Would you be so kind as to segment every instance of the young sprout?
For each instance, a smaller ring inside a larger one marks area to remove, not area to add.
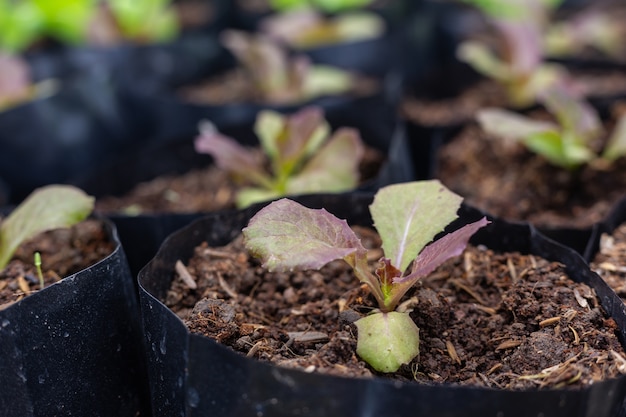
[[[238,60],[252,81],[258,95],[264,101],[271,104],[290,104],[304,102],[325,95],[335,95],[347,92],[354,86],[352,76],[349,72],[328,66],[320,65],[312,65],[305,55],[290,57],[285,49],[267,35],[252,35],[241,31],[227,30],[221,33],[222,42]]]
[[[34,255],[34,265],[36,268],[37,274],[39,279],[40,289],[44,289],[45,283],[44,284],[44,279],[41,267],[42,264],[40,252],[35,252]]]
[[[4,269],[20,244],[42,232],[54,229],[69,227],[82,221],[92,212],[94,204],[94,199],[75,187],[63,185],[50,185],[35,190],[7,217],[0,224],[0,270]]]
[[[564,89],[554,89],[549,91],[543,96],[542,100],[548,111],[553,114],[556,122],[534,120],[526,116],[501,109],[491,108],[480,110],[477,115],[477,119],[482,129],[493,136],[512,139],[520,142],[532,151],[543,156],[550,162],[555,165],[572,170],[599,158],[611,162],[626,154],[626,116],[622,117],[608,140],[606,145],[598,157],[591,144],[603,133],[601,122],[595,110],[587,103],[577,98]]]
[[[253,185],[239,189],[236,198],[237,207],[243,208],[257,202],[270,200],[279,196],[319,192],[340,192],[352,189],[359,183],[359,163],[365,151],[357,129],[341,127],[330,136],[330,127],[324,118],[322,109],[315,107],[307,107],[289,116],[284,116],[276,112],[267,110],[259,112],[254,128],[265,157],[260,159],[257,153],[241,145],[233,139],[219,133],[211,123],[205,121],[200,128],[200,134],[195,141],[195,148],[197,152],[210,154],[214,158],[216,166],[228,172],[234,177],[238,177]],[[269,164],[270,172],[266,168]]]
[[[543,59],[544,51],[543,33],[549,10],[557,5],[559,1],[521,0],[512,1],[504,0],[465,0],[465,2],[475,5],[481,10],[496,29],[503,42],[504,49],[497,54],[492,51],[489,46],[477,40],[469,40],[462,43],[456,52],[459,59],[471,65],[475,70],[499,83],[504,87],[511,105],[518,108],[532,105],[540,93],[550,86],[567,83],[568,74],[564,68],[556,64],[545,63]]]
[[[250,253],[262,259],[264,267],[270,270],[318,269],[332,261],[342,259],[352,267],[357,278],[368,286],[380,309],[358,320],[357,354],[379,372],[395,372],[400,366],[413,360],[419,354],[419,330],[407,312],[395,311],[403,296],[421,279],[448,259],[461,254],[470,238],[477,230],[490,223],[486,218],[467,225],[432,242],[433,238],[456,218],[462,198],[448,190],[437,180],[388,185],[378,191],[370,208],[374,224],[381,238],[384,255],[379,262],[379,266],[373,273],[368,266],[368,252],[346,222],[337,218],[323,209],[313,210],[287,199],[282,199],[270,204],[257,213],[243,230],[244,242]]]

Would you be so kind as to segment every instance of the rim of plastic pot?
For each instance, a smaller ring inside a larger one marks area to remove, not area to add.
[[[145,354],[141,348],[141,322],[136,287],[114,224],[110,220],[95,217],[104,223],[108,234],[115,244],[113,252],[95,264],[63,279],[31,295],[0,311],[0,386],[0,408],[5,415],[18,416],[86,415],[95,416],[150,416],[149,396],[146,378]]]
[[[626,221],[626,195],[614,205],[611,211],[602,221],[595,225],[593,229],[583,253],[584,258],[587,262],[591,262],[599,251],[601,238],[602,234],[611,234],[622,224]]]
[[[563,416],[616,416],[620,411],[626,391],[626,376],[603,381],[579,390],[558,389],[523,391],[512,391],[451,385],[424,385],[408,382],[394,382],[380,378],[363,379],[311,374],[302,371],[277,367],[245,357],[206,337],[189,333],[182,321],[159,300],[169,288],[176,260],[189,257],[197,244],[206,241],[211,245],[223,245],[236,236],[249,219],[260,207],[256,206],[243,211],[217,213],[198,220],[170,236],[165,242],[157,255],[139,274],[140,300],[143,316],[155,415],[206,416],[210,415],[269,416],[288,416],[295,415],[318,416],[336,415],[355,416],[372,415],[401,416],[427,415],[434,417],[461,415],[469,417],[497,416],[516,417],[539,415],[546,417]],[[494,219],[492,223],[475,235],[472,242],[501,250],[535,254],[564,263],[571,279],[585,282],[595,289],[605,311],[618,322],[620,342],[624,345],[626,338],[626,311],[620,299],[587,265],[577,253],[546,238],[528,224],[513,224]],[[309,196],[300,200],[304,205],[315,208],[323,207],[352,224],[372,224],[367,207],[374,195],[370,193],[355,193],[347,195],[325,195]],[[485,214],[463,205],[459,219],[451,228],[480,218]]]

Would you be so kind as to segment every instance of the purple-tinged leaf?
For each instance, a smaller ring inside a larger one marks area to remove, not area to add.
[[[358,257],[363,257],[366,252],[359,239],[350,228],[345,220],[340,220],[323,209],[310,209],[288,199],[282,199],[269,204],[258,212],[250,221],[247,227],[242,230],[246,247],[253,255],[263,260],[263,266],[271,270],[290,270],[295,268],[310,269],[318,269],[334,260]]]
[[[394,282],[399,283],[412,279],[413,274],[417,277],[423,277],[430,273],[448,259],[460,255],[465,249],[469,240],[477,231],[491,222],[485,217],[473,223],[468,224],[457,230],[442,237],[424,248],[424,249],[418,256],[414,262],[411,272],[409,276],[396,279]]]
[[[518,76],[532,74],[538,67],[542,61],[542,36],[539,22],[533,19],[516,20],[498,19],[494,23],[503,37],[507,49],[505,53],[507,63],[511,73]]]
[[[460,206],[462,198],[447,189],[437,180],[431,180],[397,184],[385,187],[378,191],[370,208],[374,224],[382,239],[385,256],[391,260],[393,265],[401,271],[405,271],[408,265],[434,236],[442,230],[457,217],[457,211]]]
[[[395,279],[400,277],[402,275],[402,271],[399,270],[392,265],[390,259],[383,257],[379,261],[380,266],[376,269],[375,273],[379,278],[382,288],[386,289],[391,287]]]
[[[20,57],[3,53],[0,52],[0,110],[14,102],[18,102],[27,98],[31,92],[31,78],[30,69],[27,63]]]
[[[442,237],[424,248],[415,260],[411,269],[411,273],[406,276],[395,278],[391,291],[385,300],[385,306],[387,310],[394,309],[404,295],[418,280],[431,272],[447,260],[462,253],[472,235],[479,229],[490,223],[484,216],[481,220],[464,226],[456,231]]]
[[[327,137],[330,130],[328,123],[324,120],[324,113],[322,108],[314,106],[308,106],[290,116],[287,120],[285,136],[279,142],[279,148],[282,158],[286,161],[298,161],[304,156],[308,156],[312,154],[317,150]]]
[[[271,186],[271,180],[264,171],[262,160],[254,153],[231,138],[221,134],[211,122],[203,121],[200,126],[200,135],[195,139],[194,144],[196,152],[208,154],[214,158],[216,166],[221,169],[234,175],[238,175],[243,177],[258,185]]]
[[[232,30],[226,30],[221,33],[221,40],[225,47],[229,49],[249,74],[261,94],[268,100],[274,102],[289,101],[294,99],[294,93],[291,85],[290,64],[287,54],[283,48],[266,36],[248,34],[242,31]]]
[[[350,128],[340,128],[333,135],[313,157],[307,162],[299,173],[287,181],[287,194],[297,194],[319,192],[340,192],[350,190],[356,187],[359,181],[359,163],[364,153],[364,147],[357,130]]]

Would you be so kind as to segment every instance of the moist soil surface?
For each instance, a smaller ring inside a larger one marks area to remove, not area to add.
[[[448,383],[511,389],[533,389],[549,387],[580,387],[626,372],[626,356],[616,336],[616,322],[605,315],[591,287],[569,280],[562,266],[537,257],[510,253],[498,254],[485,248],[469,246],[462,256],[448,261],[409,292],[402,305],[410,313],[420,330],[420,357],[401,368],[397,373],[377,376],[427,384]],[[372,377],[377,373],[356,356],[356,328],[353,322],[377,307],[366,285],[360,285],[349,267],[342,261],[332,262],[318,271],[270,273],[261,268],[259,261],[248,256],[240,237],[224,247],[211,248],[204,244],[197,247],[192,258],[178,263],[172,284],[164,302],[183,319],[191,332],[210,337],[244,355],[286,367],[327,374],[356,377]],[[373,270],[382,254],[378,235],[368,228],[355,228],[365,247],[371,248],[370,265]]]
[[[45,287],[59,281],[63,278],[93,265],[113,252],[116,244],[110,239],[103,223],[98,220],[88,219],[70,228],[45,232],[26,242],[20,246],[5,269],[0,271],[0,311],[27,296],[40,290],[39,280],[37,270],[34,264],[34,252],[40,252],[42,262],[41,266]]]
[[[599,251],[590,264],[592,269],[601,276],[614,291],[626,302],[626,223],[623,223],[610,234],[604,234],[601,238]]]
[[[487,134],[475,124],[469,124],[450,140],[445,143],[438,152],[436,176],[451,190],[463,196],[465,202],[489,213],[508,220],[527,221],[542,227],[559,227],[586,228],[603,219],[615,203],[626,194],[626,158],[622,157],[612,164],[593,162],[573,172],[554,166],[542,157],[527,150],[524,146]],[[610,122],[605,128],[606,132],[612,132]],[[603,143],[596,143],[596,148],[602,149]]]
[[[129,215],[143,213],[186,213],[209,212],[234,208],[236,192],[242,186],[242,182],[236,182],[224,171],[211,164],[205,168],[193,170],[181,175],[163,175],[152,180],[140,183],[127,193],[121,196],[107,196],[96,200],[96,211],[103,213],[125,213]],[[365,146],[365,152],[359,167],[360,177],[365,182],[374,179],[378,173],[384,161],[384,155],[379,151],[369,146]]]

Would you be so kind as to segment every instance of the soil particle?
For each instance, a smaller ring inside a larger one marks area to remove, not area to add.
[[[209,248],[205,243],[197,247],[192,259],[182,260],[198,287],[192,289],[176,276],[164,302],[183,319],[190,331],[212,338],[247,356],[303,371],[348,376],[367,377],[378,376],[427,384],[448,383],[511,389],[527,389],[570,386],[578,387],[626,373],[624,351],[616,336],[616,325],[602,310],[592,289],[567,277],[562,265],[533,256],[516,253],[495,253],[487,248],[470,246],[462,256],[447,262],[426,278],[408,296],[411,316],[420,329],[420,357],[393,374],[379,375],[355,355],[356,327],[351,323],[374,309],[376,305],[366,285],[359,284],[349,267],[342,261],[332,262],[318,271],[268,273],[244,250],[240,236],[225,247]],[[380,240],[374,231],[364,228],[354,228],[367,248],[380,248]],[[378,262],[372,259],[370,267],[374,269]]]

